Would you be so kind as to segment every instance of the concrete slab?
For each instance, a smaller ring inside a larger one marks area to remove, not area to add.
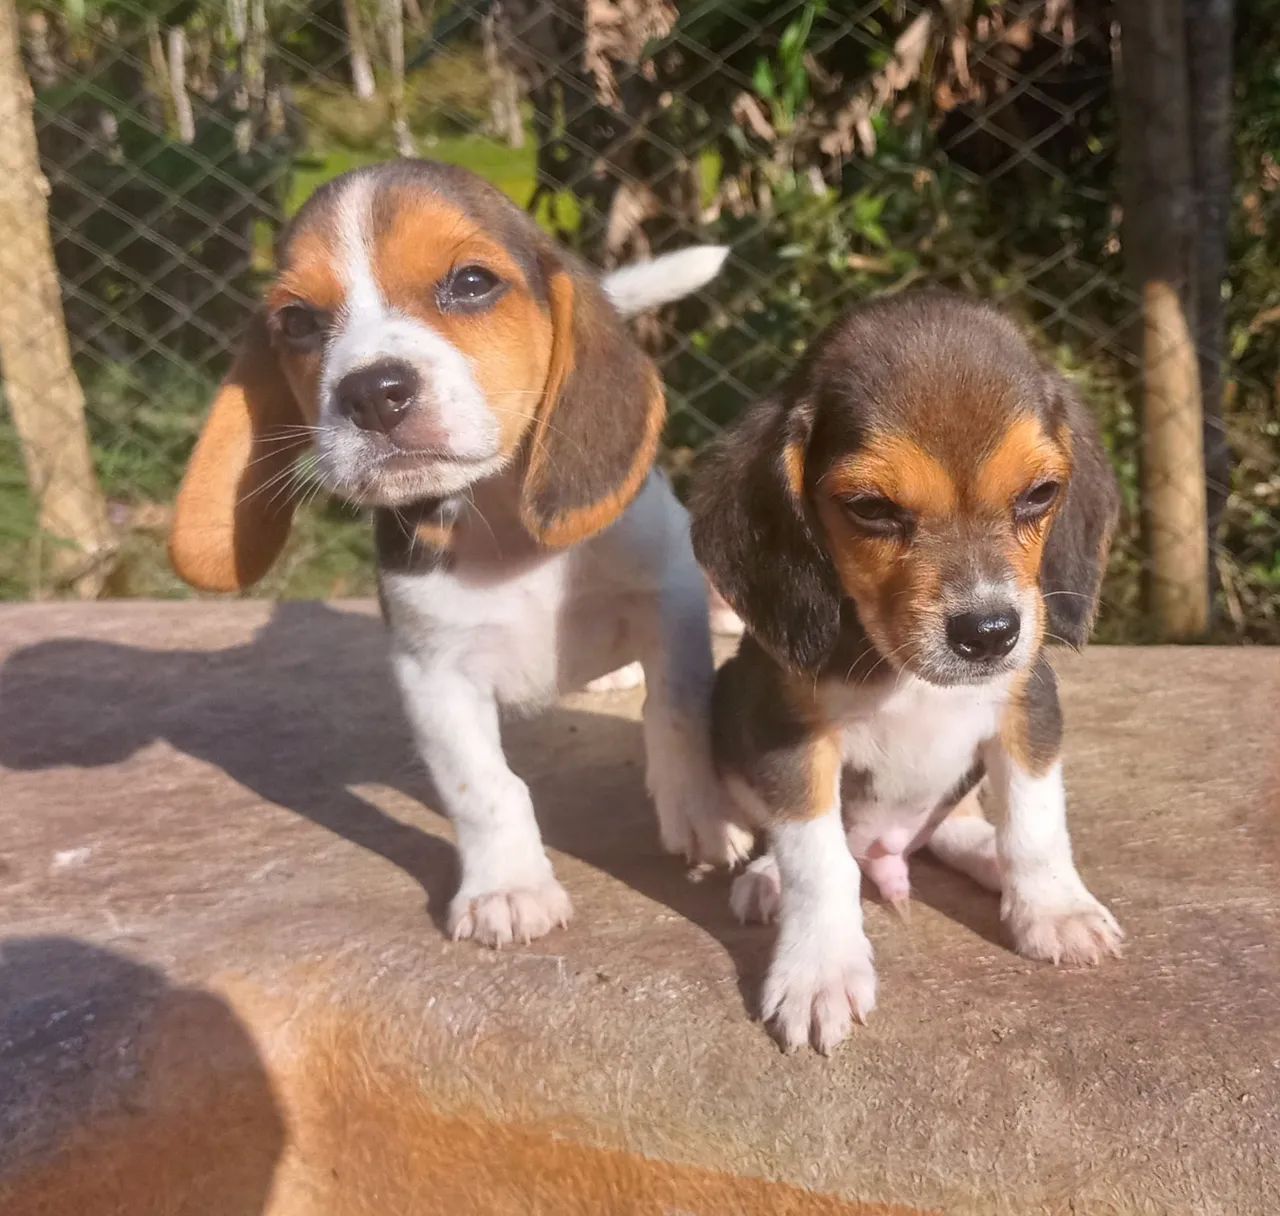
[[[443,941],[438,922],[455,877],[447,824],[430,809],[385,670],[381,627],[369,605],[190,604],[28,605],[0,610],[0,1203],[4,1216],[393,1214],[889,1212],[1276,1213],[1280,1208],[1280,651],[1199,649],[1098,650],[1063,660],[1074,833],[1083,872],[1129,930],[1127,957],[1095,971],[1058,971],[1021,960],[1006,947],[993,897],[921,862],[911,924],[867,905],[882,981],[879,1010],[835,1059],[781,1055],[749,1015],[771,936],[731,922],[723,877],[693,883],[659,850],[642,780],[638,693],[572,698],[541,720],[511,727],[509,753],[533,787],[546,837],[578,911],[574,925],[528,948],[495,953]]]

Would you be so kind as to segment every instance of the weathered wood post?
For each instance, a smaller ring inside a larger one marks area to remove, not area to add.
[[[21,62],[18,15],[13,0],[0,0],[0,234],[0,357],[4,394],[16,428],[41,533],[50,538],[50,553],[35,574],[36,589],[69,588],[88,599],[100,593],[113,561],[114,543],[90,451],[83,393],[73,368],[49,226],[46,182],[38,162],[32,90]]]
[[[1120,96],[1124,215],[1122,234],[1127,267],[1142,302],[1143,434],[1142,486],[1150,557],[1149,601],[1160,635],[1169,640],[1192,640],[1206,633],[1209,619],[1209,585],[1202,396],[1196,346],[1196,217],[1183,0],[1118,0],[1121,28]]]

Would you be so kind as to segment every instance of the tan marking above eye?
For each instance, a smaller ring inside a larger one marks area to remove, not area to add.
[[[824,489],[835,498],[847,499],[862,495],[881,496],[918,516],[951,514],[957,508],[959,501],[958,487],[950,472],[934,457],[913,440],[903,435],[889,434],[872,438],[861,450],[834,465],[822,478]]]
[[[436,313],[436,288],[453,270],[476,263],[495,274],[504,284],[528,291],[522,268],[505,247],[479,228],[465,212],[441,197],[415,192],[399,192],[388,205],[395,208],[388,226],[377,235],[371,259],[375,276],[387,300],[398,307]]]
[[[304,232],[293,238],[289,245],[287,261],[267,295],[268,308],[273,310],[291,303],[304,303],[316,309],[332,313],[340,309],[346,297],[336,253],[327,235],[319,232]]]
[[[976,471],[971,486],[973,498],[976,504],[994,511],[1002,511],[1010,507],[1017,497],[1039,482],[1050,480],[1065,482],[1070,474],[1069,454],[1045,432],[1038,420],[1032,417],[1023,417],[1012,424],[997,447]]]

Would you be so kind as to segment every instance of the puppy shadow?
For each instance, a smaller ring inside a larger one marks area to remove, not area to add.
[[[182,1212],[250,1216],[267,1211],[286,1142],[285,1118],[264,1063],[247,1028],[223,999],[202,989],[176,986],[156,969],[111,950],[68,936],[0,939],[0,1209],[8,1216],[46,1216],[50,1213],[125,1211],[137,1216]]]
[[[926,851],[913,855],[910,861],[910,872],[913,900],[928,906],[949,920],[965,927],[987,942],[1005,951],[1010,944],[1005,934],[1000,917],[1000,897],[966,876],[944,865]]]
[[[44,641],[13,653],[0,669],[0,763],[18,771],[70,765],[90,770],[119,763],[157,740],[217,768],[269,803],[286,809],[397,866],[423,888],[429,915],[439,932],[458,880],[455,850],[423,813],[423,826],[403,822],[353,791],[370,784],[390,787],[425,808],[438,805],[412,745],[389,668],[384,626],[376,616],[315,603],[281,602],[249,643],[220,650],[162,649],[79,638]],[[723,947],[735,966],[744,1002],[753,1013],[773,938],[772,931],[737,924],[728,906],[729,876],[715,872],[695,882],[680,861],[662,853],[644,781],[643,741],[640,724],[606,700],[597,711],[565,706],[504,728],[504,745],[511,767],[531,785],[543,838],[549,847],[600,870],[709,934]],[[921,874],[918,896],[996,941],[991,897],[967,898],[959,876]]]
[[[165,649],[84,638],[58,638],[13,652],[0,669],[0,766],[29,771],[66,765],[91,770],[122,762],[158,740],[223,772],[270,804],[287,809],[395,865],[422,886],[429,915],[439,932],[458,879],[455,849],[424,810],[419,824],[403,822],[355,792],[363,786],[385,785],[427,809],[438,804],[412,744],[389,668],[385,627],[375,615],[312,603],[279,603],[249,643],[218,650]],[[546,845],[604,871],[710,934],[723,945],[742,975],[762,974],[769,935],[738,926],[729,912],[726,875],[690,881],[682,865],[659,848],[654,814],[644,787],[643,743],[638,721],[606,711],[562,707],[503,727],[508,761],[531,787]]]
[[[220,650],[161,649],[76,638],[50,640],[14,652],[0,669],[0,764],[19,771],[66,765],[90,769],[118,764],[157,741],[216,767],[266,801],[289,810],[400,867],[425,889],[432,916],[439,921],[456,868],[450,843],[392,817],[352,791],[367,782],[407,789],[415,779],[413,758],[392,685],[381,623],[378,618],[307,603],[282,603],[248,644]]]

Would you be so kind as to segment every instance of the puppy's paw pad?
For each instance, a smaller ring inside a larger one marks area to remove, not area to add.
[[[498,947],[515,942],[526,944],[545,935],[554,928],[566,926],[573,913],[569,897],[559,883],[553,880],[538,886],[477,894],[461,893],[451,902],[448,921],[449,933],[454,940],[474,940],[484,945]]]
[[[781,881],[776,865],[771,858],[765,857],[753,862],[746,871],[734,880],[730,894],[730,906],[737,919],[743,923],[769,924],[778,916],[781,900]]]
[[[643,667],[639,662],[633,662],[589,682],[586,686],[586,691],[592,693],[608,693],[628,691],[644,686],[645,681]]]
[[[1096,965],[1108,956],[1118,957],[1121,953],[1123,933],[1109,909],[1091,897],[1065,906],[1040,907],[1026,904],[1015,905],[1008,918],[1018,952],[1028,957],[1063,965]]]
[[[854,1019],[863,1023],[875,1006],[876,982],[870,945],[860,932],[844,940],[810,941],[804,948],[790,951],[780,948],[766,980],[761,1009],[763,1018],[772,1024],[782,1048],[790,1051],[809,1043],[826,1056],[849,1035]]]

